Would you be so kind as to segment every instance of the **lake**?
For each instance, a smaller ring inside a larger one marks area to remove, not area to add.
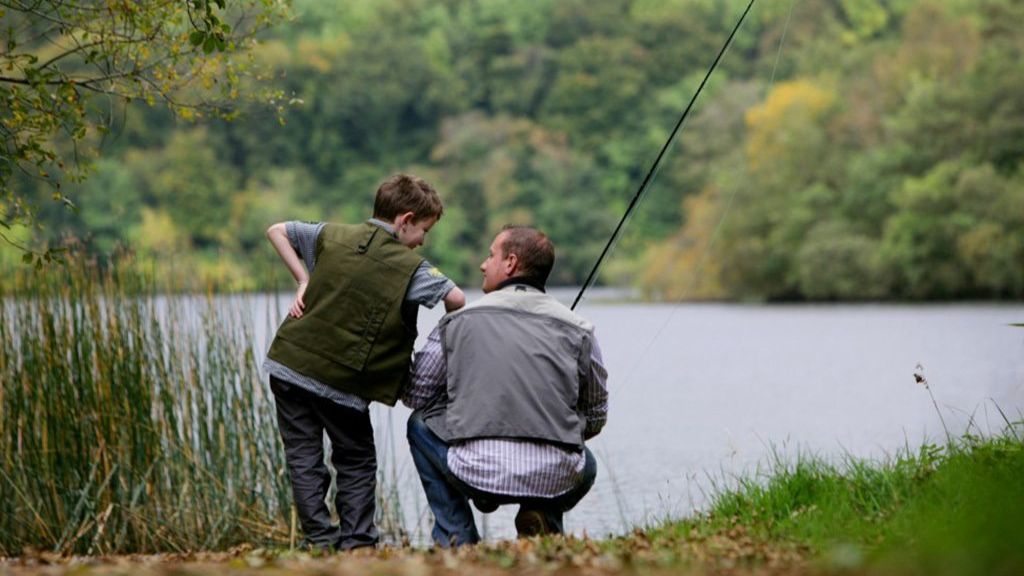
[[[610,416],[604,431],[588,444],[599,460],[598,478],[592,491],[566,518],[566,530],[601,537],[688,514],[706,504],[709,492],[741,474],[750,474],[769,464],[773,453],[792,460],[798,453],[813,453],[838,460],[847,456],[882,459],[902,448],[945,439],[944,425],[956,435],[971,422],[982,431],[999,431],[1005,424],[999,408],[1015,421],[1024,414],[1024,329],[1007,326],[1024,320],[1024,304],[864,305],[627,304],[613,301],[618,293],[598,291],[577,310],[594,323],[609,373]],[[374,404],[372,410],[383,471],[398,480],[403,517],[415,543],[428,543],[429,529],[427,507],[405,441],[404,426],[410,410],[400,406],[391,410]],[[492,514],[478,516],[478,526],[487,539],[514,538],[514,507],[504,507]],[[258,351],[262,354],[276,323],[266,296],[254,304]],[[420,313],[421,343],[442,314],[440,309]],[[943,416],[941,420],[926,389],[913,377],[919,364]],[[289,294],[276,297],[279,315],[287,309]],[[568,304],[576,291],[559,290],[553,293]],[[468,293],[471,302],[481,294]]]

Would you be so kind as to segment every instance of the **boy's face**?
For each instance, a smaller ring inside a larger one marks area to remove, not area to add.
[[[416,221],[413,212],[408,212],[396,218],[395,225],[395,230],[399,241],[411,249],[420,246],[424,243],[425,236],[437,221],[437,217],[424,218]]]

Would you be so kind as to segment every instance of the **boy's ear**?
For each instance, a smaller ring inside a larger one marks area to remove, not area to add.
[[[415,218],[414,212],[409,211],[399,215],[395,218],[394,223],[396,226],[400,226],[411,223]]]

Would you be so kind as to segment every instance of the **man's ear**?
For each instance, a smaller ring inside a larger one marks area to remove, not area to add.
[[[518,268],[518,256],[514,253],[509,253],[505,259],[504,262],[506,268],[506,272],[509,277],[513,277]]]

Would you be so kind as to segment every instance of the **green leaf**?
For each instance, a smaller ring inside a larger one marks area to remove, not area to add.
[[[205,41],[207,37],[207,33],[205,31],[195,30],[190,34],[189,39],[190,43],[194,46],[198,46]]]
[[[203,45],[203,52],[206,54],[211,54],[216,47],[216,39],[211,35],[204,40]]]
[[[30,264],[33,262],[34,256],[32,253],[28,253],[23,254],[21,259],[24,264]]]

